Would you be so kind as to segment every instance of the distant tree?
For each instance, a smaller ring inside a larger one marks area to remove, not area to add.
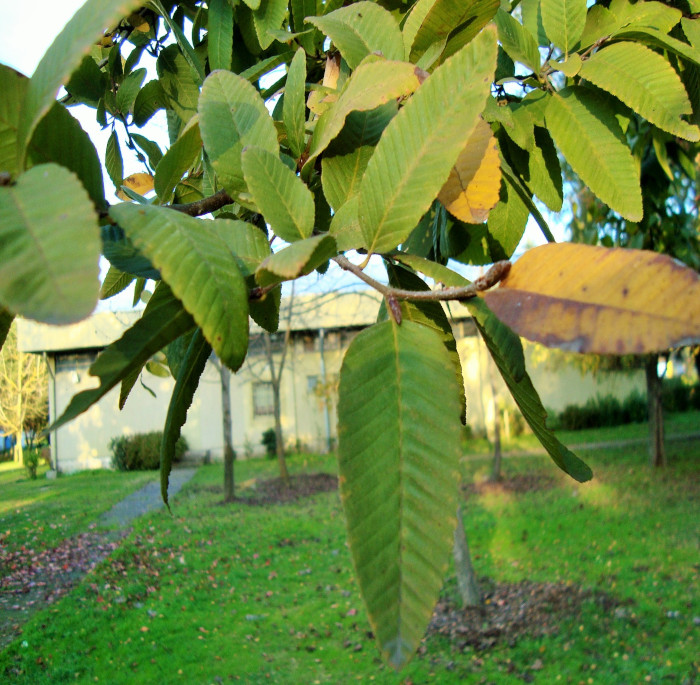
[[[24,465],[23,442],[25,430],[34,435],[46,426],[48,402],[48,378],[45,361],[40,355],[23,353],[18,349],[16,323],[12,323],[0,353],[0,435],[10,435],[14,438],[13,459],[20,464]]]
[[[573,173],[568,174],[575,193],[573,197],[572,240],[594,245],[599,244],[609,247],[638,248],[655,251],[672,256],[696,270],[700,270],[700,219],[698,213],[699,186],[697,157],[700,153],[700,145],[675,137],[656,128],[637,116],[625,112],[628,119],[626,136],[641,168],[641,183],[644,213],[639,221],[633,222],[626,219],[601,202]],[[661,357],[669,357],[669,351],[639,357],[615,358],[594,358],[589,363],[600,369],[626,367],[644,368],[645,373],[649,414],[649,457],[651,466],[660,467],[666,464],[662,394],[663,377],[659,372]]]

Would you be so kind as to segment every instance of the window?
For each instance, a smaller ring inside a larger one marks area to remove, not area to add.
[[[272,386],[271,382],[259,382],[253,384],[253,411],[255,416],[265,416],[274,414],[274,398]]]

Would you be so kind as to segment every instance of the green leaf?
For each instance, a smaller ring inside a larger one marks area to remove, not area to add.
[[[368,165],[362,180],[359,197],[359,219],[369,252],[385,252],[391,250],[408,237],[439,191],[472,132],[485,105],[496,64],[496,37],[493,29],[485,29],[477,38],[439,67],[422,85],[388,125]]]
[[[691,125],[681,119],[682,115],[692,114],[692,107],[680,78],[668,61],[644,45],[628,42],[616,43],[596,52],[584,62],[579,72],[580,76],[617,97],[652,124],[672,134],[691,141],[700,141],[700,128]]]
[[[122,292],[133,282],[134,278],[133,274],[123,272],[111,264],[109,269],[101,286],[99,298],[102,300],[108,299]]]
[[[412,302],[406,300],[399,302],[403,321],[410,321],[431,328],[439,334],[451,359],[458,387],[460,390],[461,422],[466,425],[466,417],[467,407],[461,363],[452,329],[442,304],[436,301],[418,301]],[[418,291],[428,291],[429,287],[420,277],[400,265],[387,264],[387,270],[390,285],[397,288]]]
[[[614,0],[609,4],[609,9],[619,22],[619,27],[632,26],[652,27],[657,30],[666,34],[681,20],[682,12],[678,9],[661,2],[652,1],[640,2],[632,2],[628,0]]]
[[[92,56],[85,56],[78,69],[73,72],[68,82],[65,86],[67,92],[77,101],[96,108],[101,97],[103,97],[105,89],[107,86],[107,78],[95,61]]]
[[[97,402],[122,380],[132,373],[141,369],[151,356],[194,326],[194,321],[174,296],[168,286],[161,282],[157,286],[140,319],[116,341],[107,347],[90,367],[89,374],[100,379],[99,387],[83,391],[74,396],[63,413],[49,429],[54,430],[76,417]]]
[[[270,292],[266,293],[263,298],[250,301],[250,314],[255,323],[268,332],[273,333],[277,331],[279,327],[279,316],[281,300],[281,288],[277,287]]]
[[[46,164],[34,167],[20,176],[15,186],[0,186],[0,302],[16,314],[47,323],[60,324],[74,323],[88,317],[97,303],[99,290],[98,265],[100,250],[99,228],[93,204],[79,181],[72,172],[54,164]]]
[[[256,271],[256,280],[263,287],[275,284],[287,280],[293,280],[309,273],[337,254],[337,249],[335,241],[330,235],[319,235],[296,242],[265,259]]]
[[[550,41],[544,29],[542,14],[542,0],[522,0],[520,4],[523,26],[536,40],[539,46],[547,46]]]
[[[204,68],[202,62],[193,47],[187,40],[179,26],[165,9],[159,0],[149,0],[149,2],[162,18],[172,32],[174,36],[182,56],[188,65],[191,71],[190,73],[196,78],[196,85],[200,86],[204,83],[205,75]]]
[[[358,200],[357,195],[352,195],[334,214],[330,226],[329,233],[336,241],[338,251],[343,252],[361,247],[364,241],[358,218]]]
[[[169,477],[175,452],[175,447],[182,428],[186,421],[187,412],[191,405],[201,377],[211,353],[212,349],[199,328],[193,335],[177,377],[169,405],[163,432],[160,454],[160,471],[161,495],[166,505],[168,504],[168,493]]]
[[[514,61],[522,63],[529,68],[536,74],[540,72],[540,56],[537,43],[532,34],[526,29],[512,16],[500,8],[495,16],[495,22],[498,29],[498,38],[504,50]]]
[[[155,170],[154,187],[161,204],[166,204],[172,201],[173,194],[178,183],[182,180],[183,174],[193,166],[201,158],[202,150],[202,141],[198,121],[195,116],[185,128],[179,138],[168,150],[159,162]]]
[[[578,86],[566,88],[551,97],[546,110],[546,120],[549,131],[557,146],[573,169],[594,194],[629,221],[640,221],[643,215],[639,170],[629,149],[623,140],[623,134],[615,117],[604,104],[588,89]]]
[[[217,219],[217,221],[225,221],[226,231],[226,242],[236,261],[240,271],[244,278],[254,275],[257,268],[271,253],[270,246],[266,234],[258,227],[241,220]]]
[[[158,144],[139,134],[132,133],[131,136],[135,144],[145,153],[148,158],[149,165],[155,170],[158,164],[162,158],[163,154]]]
[[[530,151],[529,160],[529,173],[528,186],[547,207],[554,212],[561,212],[563,201],[563,185],[561,168],[555,147],[546,129],[538,126],[534,128],[534,140],[535,144]]]
[[[96,208],[103,209],[106,205],[104,190],[102,168],[97,152],[91,140],[79,123],[61,103],[56,103],[38,124],[27,149],[26,167],[53,162],[68,169],[76,174],[89,194]]]
[[[246,189],[242,168],[241,154],[244,147],[257,146],[277,155],[279,151],[276,129],[261,97],[252,85],[242,77],[229,72],[218,71],[209,75],[203,87],[199,108],[201,134],[205,149],[221,182],[230,194],[234,195]]]
[[[141,68],[129,74],[119,86],[116,96],[116,101],[118,109],[125,116],[132,112],[136,98],[139,93],[147,72],[146,68]]]
[[[355,3],[329,13],[324,16],[308,17],[307,22],[316,26],[331,39],[351,69],[355,69],[366,56],[379,51],[387,60],[402,60],[404,56],[404,46],[401,32],[396,21],[390,13],[379,5],[367,1]]]
[[[253,11],[253,20],[258,40],[262,49],[267,50],[276,38],[268,32],[278,30],[282,27],[287,11],[287,4],[288,0],[265,0],[260,3],[259,8]]]
[[[359,193],[361,180],[378,141],[385,128],[398,111],[397,102],[390,102],[375,109],[364,112],[351,112],[347,118],[344,127],[323,155],[321,180],[324,194],[331,206],[337,211]],[[357,220],[357,205],[354,212]],[[362,238],[357,246],[361,246]]]
[[[603,6],[595,4],[591,7],[587,14],[586,23],[579,42],[579,49],[582,50],[589,47],[595,43],[600,39],[610,35],[616,31],[619,26],[618,19],[610,10]]]
[[[219,69],[230,70],[232,62],[234,18],[232,4],[226,0],[210,0],[208,4],[208,23],[207,27],[209,67],[211,71]]]
[[[287,136],[287,143],[294,157],[298,159],[304,151],[306,145],[305,134],[305,109],[306,53],[300,48],[296,53],[289,67],[286,82],[283,104],[283,119]]]
[[[378,61],[368,61],[360,65],[347,82],[338,98],[318,120],[311,141],[307,165],[312,166],[315,159],[340,132],[350,112],[375,110],[377,108],[409,95],[418,89],[420,82],[418,69],[408,62]]]
[[[105,27],[114,27],[121,18],[127,16],[141,4],[140,0],[88,0],[73,16],[57,36],[40,61],[30,81],[19,125],[18,138],[20,153],[20,165],[23,166],[26,152],[26,148],[39,122],[53,105],[60,87],[65,84],[94,44],[103,34]]]
[[[521,412],[540,442],[558,467],[579,482],[585,482],[591,479],[593,474],[588,466],[562,444],[546,426],[547,414],[525,368],[522,345],[518,336],[496,318],[481,298],[474,298],[466,303],[486,344],[489,351]]]
[[[483,0],[468,3],[458,0],[422,0],[415,4],[404,25],[403,34],[406,50],[406,58],[415,63],[422,56],[435,44],[446,44],[448,38],[461,33],[459,49],[465,45],[494,17],[499,5],[498,0]],[[453,49],[452,54],[458,50]]]
[[[110,213],[138,248],[160,271],[164,279],[191,314],[221,360],[235,372],[245,359],[248,343],[248,290],[225,237],[229,226],[226,220],[215,221],[196,219],[166,208],[125,203],[111,207]]]
[[[646,43],[652,46],[666,50],[695,64],[700,66],[700,48],[689,45],[654,28],[642,26],[634,25],[616,32],[614,39],[638,41]]]
[[[548,38],[567,55],[574,49],[582,34],[586,23],[587,11],[587,0],[542,0],[541,5],[542,22]]]
[[[348,538],[361,591],[372,628],[383,655],[395,669],[403,668],[416,650],[427,627],[451,557],[459,488],[460,427],[460,392],[451,359],[438,332],[409,321],[399,326],[388,320],[361,332],[351,343],[341,367],[339,397],[339,482],[348,528]]]
[[[0,172],[10,173],[13,177],[19,172],[18,151],[18,132],[21,110],[29,82],[25,76],[6,65],[0,64],[0,91],[3,95],[0,99]]]
[[[160,280],[161,276],[159,271],[153,267],[151,263],[133,244],[125,235],[123,230],[118,226],[111,224],[102,225],[102,252],[105,258],[109,260],[111,264],[121,271],[140,278]]]
[[[105,156],[105,164],[108,174],[117,190],[121,187],[123,179],[123,162],[118,138],[115,130],[113,129],[107,142]]]
[[[171,110],[186,124],[197,112],[198,103],[200,94],[199,86],[192,76],[192,72],[186,60],[183,56],[177,45],[169,45],[160,52],[156,65],[160,84],[167,103],[167,108]],[[139,110],[135,106],[135,112]]]
[[[499,0],[475,0],[469,3],[468,13],[465,17],[464,21],[450,34],[443,52],[440,58],[441,62],[454,54],[472,40],[481,30],[481,29],[493,19],[500,4]],[[462,4],[453,0],[448,0],[449,4],[460,6]]]
[[[242,168],[248,189],[261,213],[276,235],[288,242],[292,242],[309,237],[313,231],[315,211],[313,196],[302,180],[281,161],[277,155],[257,147],[247,147],[242,156]]]
[[[136,126],[143,127],[152,117],[156,112],[168,106],[169,102],[160,80],[155,79],[146,83],[137,95],[134,103],[133,114],[133,121]]]

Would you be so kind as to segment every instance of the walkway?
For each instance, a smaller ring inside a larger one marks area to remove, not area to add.
[[[132,493],[116,504],[108,511],[104,513],[98,521],[99,527],[115,527],[124,528],[141,515],[164,506],[160,490],[160,481],[156,480],[147,484],[137,491]],[[174,469],[170,475],[168,493],[170,498],[174,497],[180,490],[196,473],[196,468],[190,467],[188,468]]]

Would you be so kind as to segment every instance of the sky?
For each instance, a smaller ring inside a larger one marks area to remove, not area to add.
[[[60,27],[64,26],[85,0],[0,0],[0,62],[14,68],[27,76],[31,76],[44,53],[48,48]],[[72,108],[71,112],[79,121],[93,141],[102,158],[111,129],[102,131],[96,122],[94,110],[81,106]],[[311,275],[296,291],[327,291],[335,282],[337,278],[321,278]],[[162,147],[168,142],[164,121],[159,121],[157,115],[144,135],[163,142]],[[544,242],[541,232],[531,218],[521,245],[533,246]],[[128,154],[124,154],[125,176],[143,170],[136,160],[130,160]],[[130,306],[130,298],[108,300],[109,307],[125,308]],[[562,237],[562,229],[554,224],[549,224],[558,240]],[[382,268],[372,268],[372,276],[382,280]],[[105,189],[111,189],[111,183],[105,173]],[[342,285],[346,287],[355,280],[343,279]],[[464,275],[473,277],[473,273],[459,268]],[[108,194],[107,201],[116,202],[116,197]],[[329,275],[336,273],[334,268]]]

